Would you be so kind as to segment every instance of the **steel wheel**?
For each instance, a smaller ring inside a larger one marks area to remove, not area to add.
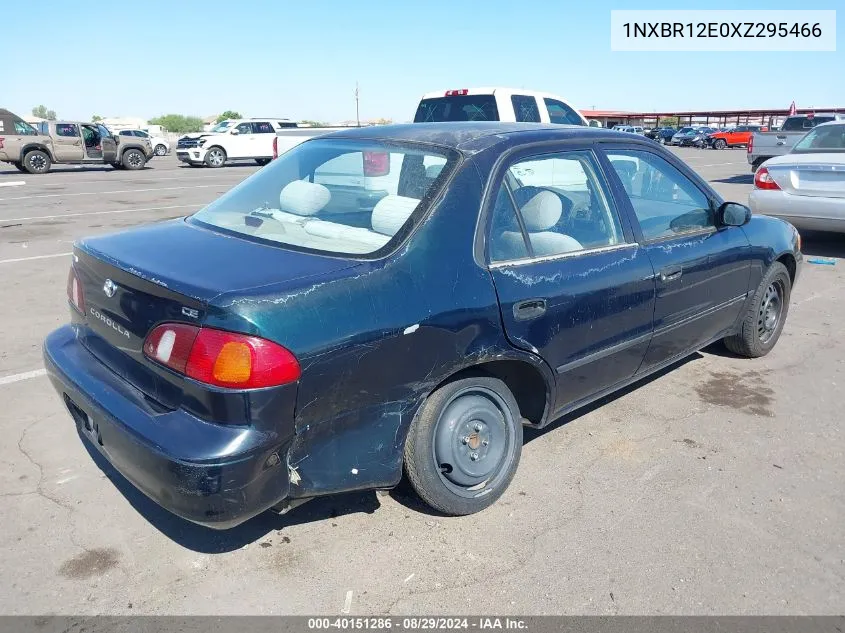
[[[226,159],[226,155],[223,149],[218,147],[214,147],[209,150],[206,156],[206,163],[211,167],[222,167]]]
[[[443,483],[457,495],[474,497],[478,490],[502,474],[502,467],[512,448],[514,438],[511,432],[510,411],[500,396],[492,391],[480,386],[473,386],[457,393],[443,410],[437,423],[432,441],[432,452]]]
[[[780,322],[784,304],[783,299],[784,293],[784,289],[779,281],[773,281],[767,288],[765,292],[758,311],[757,320],[757,332],[760,342],[766,344],[777,329]]]
[[[166,155],[167,151],[167,148],[162,144],[160,144],[156,146],[154,151],[156,156],[162,156]]]

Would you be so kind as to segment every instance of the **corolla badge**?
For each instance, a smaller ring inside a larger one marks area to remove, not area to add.
[[[113,297],[117,289],[117,285],[110,279],[106,279],[104,283],[103,290],[106,296],[110,298]]]

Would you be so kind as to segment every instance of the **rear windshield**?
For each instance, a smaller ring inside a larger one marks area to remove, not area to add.
[[[835,117],[829,116],[816,116],[814,117],[793,117],[786,120],[782,126],[781,131],[798,131],[810,129],[822,123],[833,121]]]
[[[419,105],[413,122],[478,121],[499,121],[499,115],[494,95],[465,95],[459,96],[423,99]]]
[[[804,136],[793,148],[792,153],[813,152],[845,152],[845,123],[841,124],[818,126]]]
[[[298,145],[193,216],[193,221],[259,240],[304,250],[349,255],[367,255],[390,249],[392,240],[398,243],[422,215],[427,204],[437,193],[457,160],[456,152],[369,140],[319,139]]]

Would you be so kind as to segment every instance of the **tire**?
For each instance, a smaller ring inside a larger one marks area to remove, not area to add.
[[[431,394],[418,413],[409,432],[404,451],[405,471],[412,486],[422,500],[434,509],[447,515],[460,516],[478,512],[490,506],[501,496],[514,476],[520,459],[523,433],[518,405],[508,387],[499,379],[482,375],[455,380],[444,385]]]
[[[154,154],[157,156],[165,156],[167,153],[167,148],[164,144],[159,144],[155,146],[154,150]]]
[[[765,161],[767,159],[757,159],[753,161],[752,166],[752,172],[756,172]]]
[[[772,350],[777,342],[785,324],[788,312],[791,292],[791,279],[785,266],[779,262],[773,262],[754,294],[751,304],[744,316],[738,333],[724,339],[726,347],[736,354],[750,358],[756,358],[764,356]]]
[[[23,162],[24,169],[27,173],[34,174],[43,174],[49,172],[52,164],[50,156],[45,152],[41,150],[29,150],[24,157]]]
[[[723,139],[716,139],[713,144],[713,148],[719,150],[725,149],[727,146],[727,142]]]
[[[260,166],[264,166],[270,163],[272,159],[262,158],[258,158],[260,159],[255,159],[255,162]]]
[[[28,173],[26,169],[21,162],[12,162],[13,166],[19,171],[23,173]]]
[[[121,159],[121,163],[124,168],[128,170],[138,170],[143,168],[146,163],[146,158],[143,152],[137,149],[131,148],[124,152]]]
[[[208,167],[219,168],[225,164],[227,156],[225,151],[222,147],[214,146],[207,151],[204,162]]]

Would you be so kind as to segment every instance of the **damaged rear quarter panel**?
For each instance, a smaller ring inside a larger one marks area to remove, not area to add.
[[[488,271],[473,258],[473,239],[481,196],[481,183],[474,165],[467,159],[454,176],[443,198],[406,242],[391,256],[330,273],[313,282],[229,297],[218,297],[210,314],[233,314],[254,326],[256,332],[294,351],[302,367],[294,424],[295,438],[289,457],[292,475],[291,497],[304,497],[352,490],[394,486],[401,479],[402,451],[409,426],[421,403],[434,387],[459,369],[515,352],[503,338],[497,297]]]

